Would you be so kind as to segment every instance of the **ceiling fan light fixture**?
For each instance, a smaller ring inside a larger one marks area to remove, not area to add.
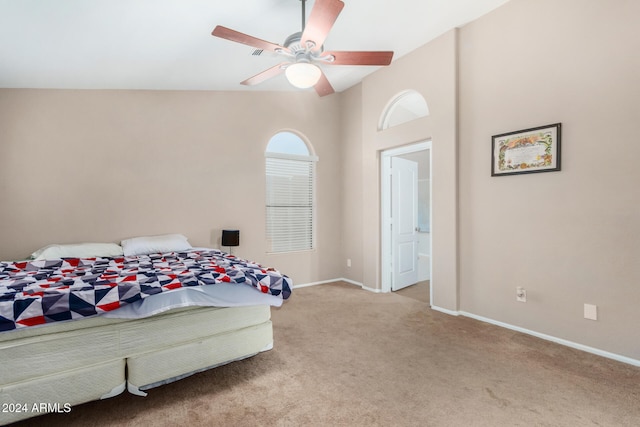
[[[308,62],[298,62],[288,66],[285,71],[285,74],[289,82],[294,86],[298,88],[304,89],[312,87],[318,82],[321,76],[321,71],[319,67]]]

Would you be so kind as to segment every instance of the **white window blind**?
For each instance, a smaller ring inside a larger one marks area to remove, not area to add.
[[[298,160],[274,157],[266,157],[266,224],[268,252],[282,252],[306,250],[313,249],[314,199],[314,183],[315,161],[311,160]]]

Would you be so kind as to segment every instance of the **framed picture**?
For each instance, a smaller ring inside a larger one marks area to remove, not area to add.
[[[560,171],[560,165],[561,123],[548,125],[492,136],[492,163],[491,176],[498,176],[539,172]]]

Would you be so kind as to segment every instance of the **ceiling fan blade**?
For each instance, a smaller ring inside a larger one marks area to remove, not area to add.
[[[288,51],[288,49],[280,45],[256,38],[240,32],[221,26],[216,26],[212,33],[213,36],[240,43],[256,48],[275,52]]]
[[[315,47],[311,50],[316,51],[320,50],[327,36],[344,6],[344,3],[340,0],[316,0],[302,35],[301,40],[302,45],[305,46],[307,41],[315,42]]]
[[[322,97],[323,96],[329,95],[335,92],[335,91],[326,77],[326,75],[322,71],[319,81],[315,84],[314,88],[317,94]]]
[[[390,64],[394,53],[393,51],[331,51],[329,52],[323,52],[322,56],[325,57],[330,55],[336,58],[332,61],[325,62],[330,65],[360,65],[385,66]]]
[[[278,64],[251,77],[241,82],[242,85],[246,85],[250,86],[255,85],[261,83],[282,73],[283,73],[286,67],[290,63],[284,63]]]

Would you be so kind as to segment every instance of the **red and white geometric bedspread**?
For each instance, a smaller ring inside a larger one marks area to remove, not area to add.
[[[287,299],[291,293],[292,282],[288,277],[273,269],[264,268],[258,264],[237,258],[217,250],[194,250],[190,251],[114,258],[71,258],[17,262],[0,262],[0,331],[87,317],[110,311],[152,295],[183,287],[209,285],[224,282],[248,284],[260,291]]]

